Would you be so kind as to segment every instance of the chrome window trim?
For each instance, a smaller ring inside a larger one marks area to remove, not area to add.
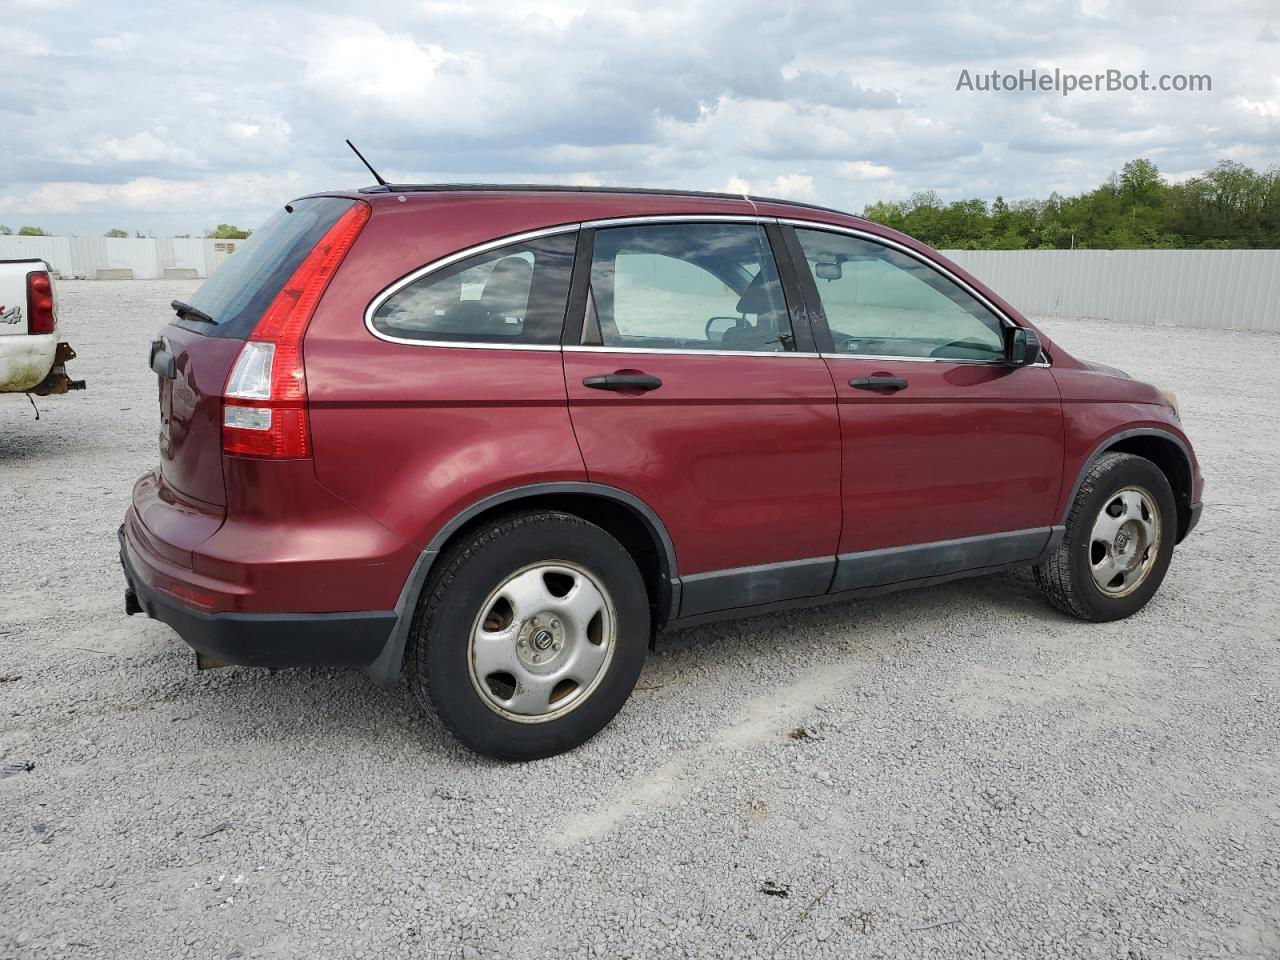
[[[746,214],[721,214],[709,213],[705,214],[691,213],[693,214],[643,215],[616,217],[585,221],[580,225],[584,228],[599,229],[636,225],[672,223],[748,223],[767,224],[779,222],[777,217]]]
[[[1007,362],[966,358],[921,357],[855,354],[847,353],[818,354],[826,359],[870,360],[885,362],[912,362],[987,365],[1014,368]],[[1035,363],[1022,365],[1032,367],[1050,367],[1050,363],[1046,361],[1039,361]]]
[[[991,364],[1008,365],[994,361],[971,358],[949,358],[906,356],[877,355],[846,353],[833,353],[823,355],[829,359],[847,359],[870,360],[889,362],[911,362],[938,363]]]
[[[468,247],[429,262],[395,281],[374,296],[366,308],[364,316],[365,326],[374,337],[384,341],[406,345],[474,349],[533,350],[560,350],[560,344],[541,344],[432,340],[396,336],[379,331],[373,324],[374,314],[390,297],[422,278],[461,260],[503,247],[546,237],[578,232],[582,225],[578,222],[509,235]]]
[[[823,355],[814,352],[776,351],[762,351],[668,348],[628,347],[591,345],[565,345],[562,351],[580,353],[611,353],[665,355],[701,355],[735,357],[749,356],[762,357],[779,357],[821,359]]]
[[[559,352],[561,348],[559,344],[492,343],[486,342],[430,340],[395,337],[371,330],[375,337],[385,341],[404,345],[443,348],[530,351]]]

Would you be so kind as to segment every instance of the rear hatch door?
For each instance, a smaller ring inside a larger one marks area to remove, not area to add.
[[[226,493],[222,468],[222,392],[243,343],[253,332],[261,316],[309,252],[354,202],[343,197],[316,197],[291,202],[250,235],[185,304],[195,310],[179,312],[161,332],[157,348],[173,356],[172,377],[159,375],[161,473],[166,485],[179,495],[215,505],[225,505]]]

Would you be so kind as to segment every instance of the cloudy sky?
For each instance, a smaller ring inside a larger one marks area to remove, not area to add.
[[[255,225],[283,200],[309,191],[369,183],[342,141],[350,136],[389,180],[514,180],[748,190],[860,210],[868,202],[933,189],[946,199],[1041,196],[1090,188],[1133,157],[1149,157],[1169,176],[1183,179],[1227,157],[1261,168],[1280,162],[1280,2],[1218,0],[1175,15],[1166,0],[1029,0],[1008,3],[731,0],[654,0],[348,3],[260,1],[255,4],[52,0],[0,0],[0,225],[38,224],[53,232],[94,233],[113,227],[159,234],[195,232],[220,222]],[[1033,69],[1089,74],[1109,70],[1212,75],[1212,93],[989,93],[955,90],[960,73]]]

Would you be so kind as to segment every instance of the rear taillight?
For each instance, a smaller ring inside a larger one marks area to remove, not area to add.
[[[54,301],[52,282],[49,273],[45,271],[31,271],[27,275],[28,334],[50,334],[54,332],[56,324]]]
[[[241,350],[224,388],[222,438],[224,452],[241,456],[287,459],[310,457],[311,453],[306,405],[307,393],[302,358],[302,338],[324,290],[369,218],[370,206],[357,201],[327,232],[272,301]]]

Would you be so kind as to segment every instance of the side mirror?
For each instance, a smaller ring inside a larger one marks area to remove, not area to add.
[[[1008,329],[1006,336],[1006,359],[1012,366],[1022,366],[1034,364],[1041,359],[1042,350],[1038,334],[1032,329],[1021,327],[1013,327]]]

